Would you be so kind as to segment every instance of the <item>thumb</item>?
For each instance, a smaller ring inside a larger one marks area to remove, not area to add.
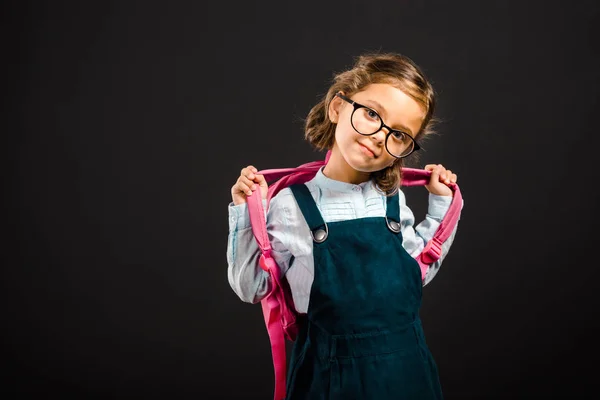
[[[426,165],[424,169],[431,172],[429,183],[438,182],[440,179],[440,174],[443,169],[441,164],[428,164],[430,165]]]
[[[427,171],[432,172],[432,176],[435,173],[439,175],[439,167],[438,169],[439,164],[427,164],[423,169]]]
[[[257,182],[260,188],[260,191],[263,199],[266,199],[268,196],[268,185],[263,175],[257,175],[259,174],[255,175],[255,182]]]
[[[263,175],[256,174],[255,177],[255,182],[257,182],[261,188],[267,188],[268,186],[266,181]]]

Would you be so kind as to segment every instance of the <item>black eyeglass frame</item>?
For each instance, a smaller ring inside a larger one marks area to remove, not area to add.
[[[353,105],[354,109],[351,115],[350,121],[353,128],[356,132],[364,136],[369,136],[373,135],[378,132],[383,128],[386,128],[388,131],[385,138],[385,147],[387,152],[392,156],[399,159],[404,158],[421,149],[420,145],[418,143],[412,136],[405,132],[400,130],[394,129],[386,125],[378,112],[370,107],[360,104],[356,102],[344,95],[338,92],[336,96],[349,103]],[[372,133],[368,134],[364,134],[357,130],[353,123],[353,116],[356,111],[361,108],[365,108],[375,113],[379,118],[381,122],[381,126],[376,130]],[[390,152],[387,146],[389,136],[395,132],[399,132],[407,136],[412,140],[414,144],[413,148],[410,153],[403,156],[396,156]]]

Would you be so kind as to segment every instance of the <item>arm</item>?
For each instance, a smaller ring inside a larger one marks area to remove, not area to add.
[[[259,258],[261,254],[250,224],[247,203],[235,205],[231,202],[228,209],[229,215],[229,230],[227,250],[228,272],[229,285],[242,301],[255,304],[259,302],[270,292],[270,284],[269,273],[263,270],[259,265]],[[279,195],[272,198],[266,214],[267,231],[271,245],[273,258],[284,274],[288,269],[293,258],[287,248],[285,230],[286,225],[283,210],[279,203]],[[263,207],[266,207],[266,201],[263,199]]]
[[[424,220],[415,227],[414,226],[415,220],[413,212],[407,205],[404,193],[399,191],[400,213],[403,241],[403,246],[412,257],[416,257],[420,254],[427,243],[434,235],[449,207],[452,200],[452,196],[442,196],[433,194],[429,194],[429,202],[428,211]],[[457,230],[457,225],[450,236],[442,245],[442,254],[440,259],[430,265],[426,272],[425,280],[423,284],[425,285],[431,281],[437,273],[452,244]]]
[[[257,174],[258,170],[254,166],[250,165],[241,170],[240,175],[231,189],[232,201],[229,205],[228,209],[229,229],[227,251],[228,273],[228,280],[231,287],[241,300],[251,303],[255,303],[261,300],[269,291],[268,273],[262,270],[259,265],[259,258],[261,253],[251,227],[247,203],[247,197],[260,188],[259,194],[263,200],[263,208],[265,207],[268,187],[264,176]]]
[[[255,303],[259,301],[267,294],[269,289],[268,278],[268,273],[260,268],[258,261],[261,253],[251,228],[249,217],[247,203],[235,205],[231,202],[228,207],[229,230],[227,247],[228,279],[230,286],[242,301],[251,303]]]

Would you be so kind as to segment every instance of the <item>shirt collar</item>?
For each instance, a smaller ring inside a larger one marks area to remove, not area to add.
[[[372,185],[372,179],[358,184],[355,184],[334,180],[324,175],[322,171],[324,167],[320,167],[312,181],[318,186],[322,188],[326,188],[330,190],[341,192],[350,192],[354,191],[357,186],[364,190]]]

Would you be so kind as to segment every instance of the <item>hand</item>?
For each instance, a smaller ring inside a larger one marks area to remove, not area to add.
[[[234,205],[241,204],[247,202],[247,196],[251,195],[255,191],[260,187],[262,199],[266,199],[268,190],[268,185],[263,175],[257,174],[258,170],[254,166],[250,165],[241,170],[240,176],[232,187],[231,190],[232,198]]]
[[[443,196],[452,196],[453,192],[448,185],[457,181],[457,176],[450,170],[445,169],[441,164],[430,164],[426,165],[424,169],[432,172],[430,178],[429,184],[425,186],[430,193],[433,194]]]

